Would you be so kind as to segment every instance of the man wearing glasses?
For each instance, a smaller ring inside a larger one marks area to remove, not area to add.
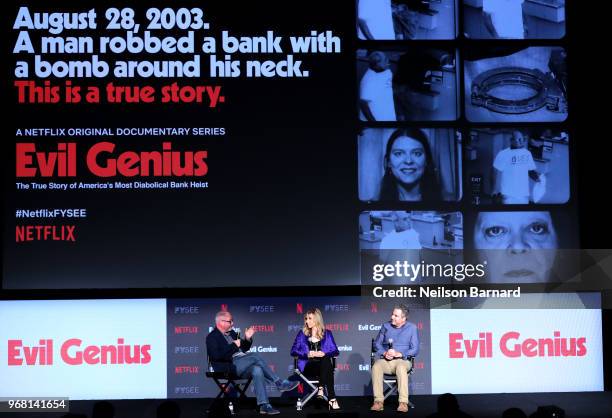
[[[274,383],[281,392],[294,390],[300,382],[283,380],[273,372],[259,354],[252,352],[248,352],[252,344],[252,338],[255,332],[251,326],[244,331],[244,338],[240,339],[233,329],[233,318],[231,312],[221,311],[215,315],[215,323],[216,327],[206,338],[207,351],[212,366],[215,371],[229,371],[242,378],[252,377],[252,381],[256,395],[260,414],[272,415],[280,413],[270,405],[266,391],[266,380]]]

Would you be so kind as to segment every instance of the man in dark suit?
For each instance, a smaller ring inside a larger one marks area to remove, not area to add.
[[[241,340],[233,329],[233,318],[231,313],[226,311],[216,313],[215,322],[216,327],[206,338],[207,351],[212,366],[215,371],[229,371],[243,378],[252,377],[252,381],[256,394],[260,414],[272,415],[280,413],[270,405],[266,391],[266,380],[274,383],[281,392],[292,390],[298,386],[299,382],[283,380],[273,372],[259,354],[252,352],[248,352],[252,344],[252,338],[255,331],[252,327],[247,328]]]

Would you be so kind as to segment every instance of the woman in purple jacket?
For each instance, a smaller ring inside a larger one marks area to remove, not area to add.
[[[327,390],[330,409],[340,409],[334,390],[334,373],[333,358],[338,356],[339,352],[331,331],[325,329],[321,311],[317,308],[308,310],[304,316],[304,327],[297,335],[291,350],[291,356],[298,356],[298,368],[307,376],[319,376],[319,385],[317,397],[323,398],[325,387]]]

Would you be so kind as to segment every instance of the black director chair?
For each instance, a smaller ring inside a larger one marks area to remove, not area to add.
[[[208,358],[208,366],[206,374],[206,378],[211,378],[215,382],[219,389],[219,392],[214,400],[222,399],[226,399],[227,395],[231,388],[234,388],[238,393],[241,401],[247,398],[246,391],[252,380],[252,378],[242,378],[231,371],[229,367],[223,371],[215,371],[211,363],[210,358]],[[229,362],[228,366],[232,364]]]
[[[303,408],[318,392],[318,387],[320,383],[320,376],[316,375],[308,376],[299,370],[298,365],[298,357],[294,355],[294,373],[302,380],[304,384],[308,386],[312,390],[301,401],[301,407]],[[336,366],[336,357],[332,357],[332,363],[335,372]],[[323,397],[326,402],[330,401],[324,392]],[[296,403],[296,408],[298,411],[300,406]]]
[[[397,382],[397,378],[395,374],[384,374],[383,379],[383,389],[384,399],[385,401],[388,397],[397,392],[398,387]],[[377,359],[375,356],[376,354],[375,340],[374,337],[371,341],[371,369]],[[411,367],[407,372],[410,377],[413,374],[415,369],[414,366],[414,361],[415,357],[410,356],[406,358],[411,362]],[[415,408],[415,406],[409,399],[408,404],[408,408]]]

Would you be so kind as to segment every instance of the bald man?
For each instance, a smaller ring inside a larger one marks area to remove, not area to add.
[[[246,328],[244,335],[244,339],[240,339],[233,327],[234,322],[232,314],[227,311],[219,311],[215,317],[215,329],[209,333],[206,339],[207,352],[212,366],[215,371],[229,371],[242,378],[252,378],[253,385],[256,394],[259,413],[263,415],[273,415],[281,413],[270,405],[266,390],[266,381],[274,383],[280,392],[293,390],[299,385],[298,381],[283,380],[274,373],[258,353],[249,352],[255,331],[253,327]]]

